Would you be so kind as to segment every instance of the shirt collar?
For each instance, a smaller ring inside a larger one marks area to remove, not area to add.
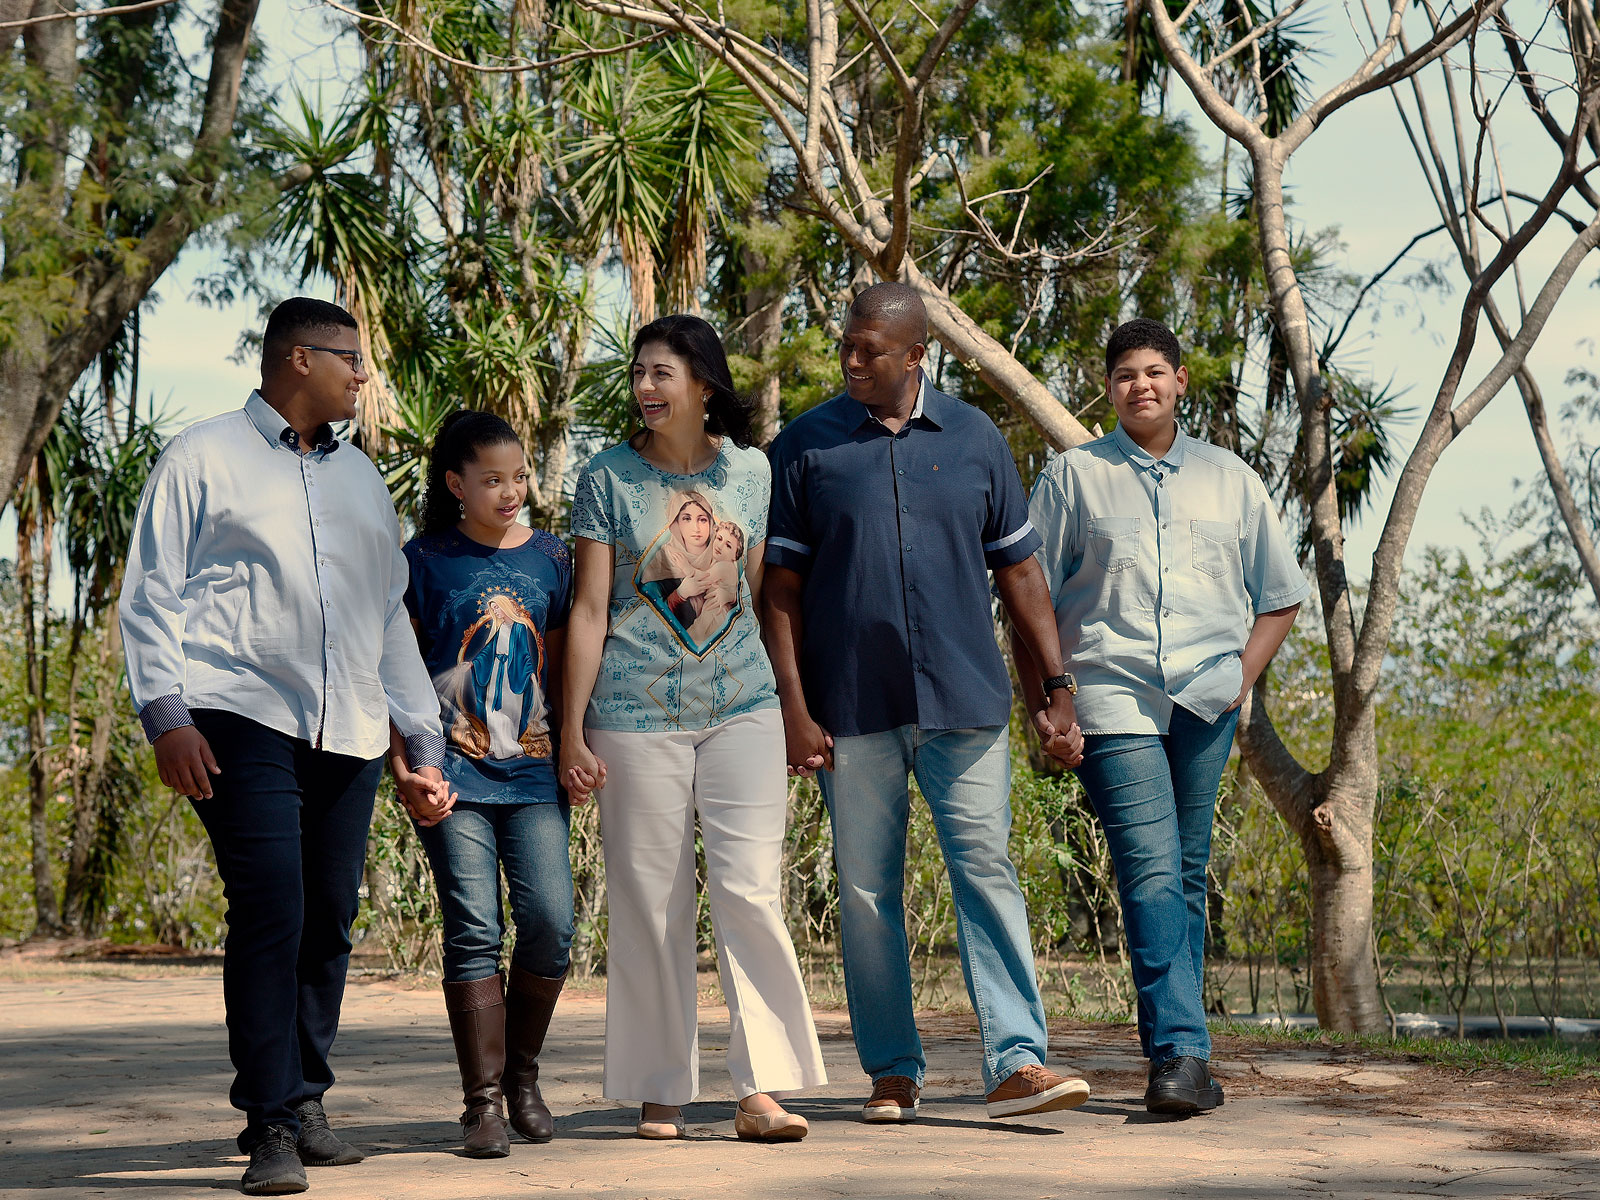
[[[1170,470],[1176,470],[1181,467],[1185,456],[1186,441],[1190,440],[1180,426],[1176,429],[1174,440],[1166,452],[1158,459],[1137,445],[1119,424],[1112,432],[1112,439],[1130,461],[1141,469],[1150,469],[1159,463],[1164,464]]]
[[[270,443],[281,444],[298,453],[300,442],[299,434],[287,423],[280,413],[255,390],[246,401],[244,410],[257,430]],[[330,424],[324,423],[315,430],[312,452],[327,454],[337,449],[339,444]]]
[[[914,421],[922,420],[936,429],[942,429],[944,422],[940,419],[944,397],[935,389],[930,388],[926,374],[919,367],[919,385],[917,397],[912,410],[902,428]],[[866,406],[852,400],[860,411],[860,419],[856,425],[857,429],[870,422],[888,429]]]

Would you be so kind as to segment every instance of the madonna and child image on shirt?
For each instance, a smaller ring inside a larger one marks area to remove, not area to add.
[[[748,538],[736,521],[718,517],[711,502],[698,490],[674,492],[668,504],[669,521],[641,559],[634,575],[638,592],[691,652],[701,658],[723,637],[740,610],[741,581]]]

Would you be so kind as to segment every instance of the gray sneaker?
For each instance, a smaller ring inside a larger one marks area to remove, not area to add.
[[[331,1129],[323,1107],[318,1100],[307,1100],[297,1106],[296,1114],[302,1126],[297,1146],[299,1161],[306,1166],[329,1166],[350,1165],[362,1161],[365,1155],[335,1135]]]
[[[296,1137],[288,1126],[274,1125],[267,1128],[263,1137],[251,1150],[251,1163],[241,1179],[242,1191],[248,1195],[280,1195],[304,1192],[308,1187],[305,1170],[296,1152]]]

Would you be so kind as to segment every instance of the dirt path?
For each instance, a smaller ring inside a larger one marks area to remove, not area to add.
[[[325,1198],[445,1200],[544,1192],[584,1197],[861,1197],[969,1197],[980,1200],[1084,1195],[1120,1199],[1203,1196],[1277,1200],[1287,1197],[1600,1198],[1595,1082],[1551,1087],[1512,1073],[1469,1077],[1416,1064],[1368,1059],[1336,1061],[1317,1051],[1289,1052],[1223,1039],[1216,1066],[1229,1091],[1225,1108],[1185,1122],[1152,1118],[1142,1110],[1143,1071],[1132,1036],[1123,1028],[1061,1028],[1051,1057],[1090,1077],[1096,1095],[1077,1111],[1008,1122],[987,1121],[979,1097],[978,1042],[969,1019],[931,1016],[924,1024],[930,1067],[923,1118],[907,1127],[866,1127],[856,1118],[864,1087],[842,1014],[819,1015],[831,1086],[793,1104],[813,1122],[812,1137],[799,1145],[759,1148],[732,1136],[731,1095],[719,1052],[728,1038],[725,1009],[702,1010],[703,1100],[689,1108],[690,1138],[679,1144],[644,1143],[631,1137],[634,1115],[599,1096],[603,1000],[593,993],[564,999],[546,1061],[547,1094],[559,1118],[557,1140],[544,1148],[518,1143],[509,1159],[475,1162],[455,1156],[456,1079],[440,1000],[435,990],[365,979],[351,984],[335,1064],[340,1080],[326,1102],[335,1127],[370,1153],[359,1166],[311,1171],[312,1193]],[[239,1123],[229,1106],[219,978],[210,972],[151,978],[85,971],[0,980],[0,1197],[192,1197],[205,1190],[234,1192],[243,1165],[231,1142]]]

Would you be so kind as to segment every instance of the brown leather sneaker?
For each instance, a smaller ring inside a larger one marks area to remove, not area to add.
[[[871,1123],[907,1123],[916,1119],[919,1103],[920,1089],[910,1077],[890,1075],[876,1079],[871,1097],[864,1105],[862,1115],[864,1121]]]
[[[987,1095],[987,1115],[992,1118],[1037,1114],[1073,1108],[1083,1104],[1090,1095],[1089,1085],[1082,1079],[1062,1076],[1041,1065],[1031,1064],[1020,1068]]]

